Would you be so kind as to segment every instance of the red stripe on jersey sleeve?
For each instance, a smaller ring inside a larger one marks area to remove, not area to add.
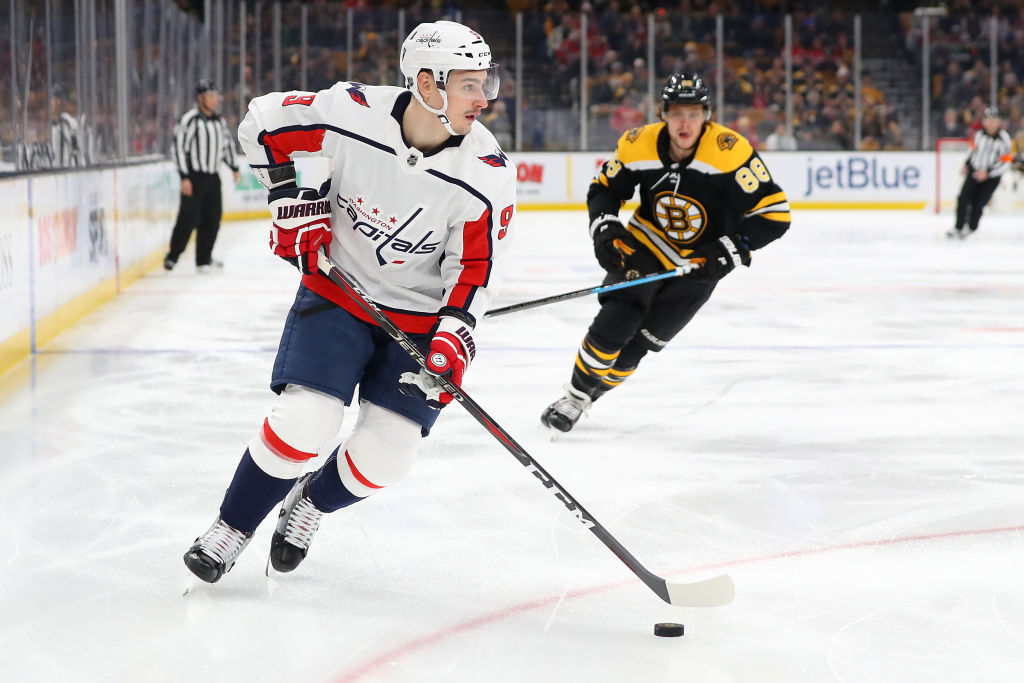
[[[260,140],[267,152],[268,160],[276,164],[289,163],[291,153],[298,151],[311,152],[321,151],[326,129],[315,129],[285,130],[278,132],[266,132],[262,135]]]
[[[462,269],[457,282],[448,298],[447,305],[461,309],[466,308],[471,300],[475,289],[486,284],[491,270],[491,255],[489,209],[485,209],[478,219],[465,222],[463,226],[463,253],[461,261]]]

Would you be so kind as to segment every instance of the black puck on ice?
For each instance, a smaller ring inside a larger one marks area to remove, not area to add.
[[[684,635],[684,625],[679,623],[656,623],[654,627],[654,633],[656,636],[667,637],[679,637]]]

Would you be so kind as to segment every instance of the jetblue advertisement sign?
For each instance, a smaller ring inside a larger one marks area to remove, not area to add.
[[[791,201],[816,202],[884,203],[889,202],[925,202],[930,200],[935,186],[935,154],[926,152],[836,152],[794,153],[764,152],[763,156],[770,171]]]

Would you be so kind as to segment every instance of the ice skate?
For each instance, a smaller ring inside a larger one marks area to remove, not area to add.
[[[198,538],[185,554],[183,559],[186,566],[196,577],[208,583],[215,583],[234,566],[236,560],[253,536],[252,532],[247,533],[235,529],[218,518],[208,531]]]
[[[299,478],[282,503],[276,528],[272,539],[270,551],[270,564],[277,572],[289,572],[295,569],[306,556],[314,534],[324,513],[315,507],[309,497],[309,482],[314,473],[309,473]]]
[[[591,398],[568,383],[565,387],[565,394],[545,409],[541,416],[541,422],[546,426],[564,432],[569,432],[574,426],[584,412],[588,411],[592,403]]]
[[[196,268],[196,272],[202,274],[207,274],[222,271],[224,267],[224,262],[217,260],[213,260],[208,264],[198,265]]]
[[[949,229],[946,234],[947,238],[952,239],[958,239],[962,240],[966,238],[967,234],[967,231],[956,227]]]

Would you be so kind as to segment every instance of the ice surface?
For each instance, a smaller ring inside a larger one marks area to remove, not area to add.
[[[297,272],[267,253],[263,222],[224,225],[218,246],[224,273],[197,276],[186,252],[175,272],[153,271],[37,354],[29,366],[0,378],[0,681],[28,681],[623,682],[1020,681],[1024,665],[1024,241],[1019,218],[992,215],[968,242],[946,241],[947,219],[914,212],[795,212],[791,234],[755,255],[752,267],[731,275],[683,333],[592,409],[571,434],[552,436],[537,419],[568,379],[576,348],[597,308],[592,296],[487,320],[477,332],[478,355],[465,384],[472,396],[653,572],[685,582],[728,571],[737,583],[737,601],[723,609],[676,609],[661,602],[457,405],[446,409],[407,480],[367,501],[325,518],[307,562],[295,573],[268,580],[263,574],[272,526],[265,522],[238,564],[221,582],[181,597],[187,581],[180,555],[212,520],[239,456],[272,402],[267,384],[280,330],[297,281]],[[584,215],[573,212],[522,212],[499,306],[597,284],[601,275],[591,256]],[[682,639],[655,638],[652,625],[663,620],[686,624]]]

